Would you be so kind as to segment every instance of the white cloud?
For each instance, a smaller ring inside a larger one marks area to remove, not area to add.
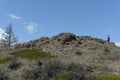
[[[3,39],[2,35],[5,31],[1,28],[0,29],[0,39]]]
[[[115,45],[119,47],[120,47],[120,42],[115,42]]]
[[[31,23],[26,23],[22,24],[24,25],[26,30],[31,34],[34,34],[37,30],[38,24],[33,22],[29,22]]]
[[[12,19],[19,20],[23,17],[19,16],[18,16],[14,14],[10,14],[8,16]]]

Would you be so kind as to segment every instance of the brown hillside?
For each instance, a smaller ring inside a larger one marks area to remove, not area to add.
[[[117,47],[113,42],[109,42],[109,43],[106,41],[101,39],[90,37],[92,36],[77,36],[71,33],[61,33],[57,35],[52,37],[53,38],[43,37],[42,38],[30,41],[27,43],[18,44],[14,47],[17,49],[22,48],[39,48],[43,50],[51,53],[59,59],[64,62],[69,62],[74,61],[72,62],[84,64],[90,66],[91,66],[99,72],[103,71],[104,72],[108,71],[111,72],[119,72],[120,66],[120,48]]]

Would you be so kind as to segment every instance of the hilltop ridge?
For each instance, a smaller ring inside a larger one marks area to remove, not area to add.
[[[94,38],[90,36],[77,36],[72,33],[61,33],[57,35],[52,37],[53,38],[43,37],[39,38],[41,39],[32,40],[26,43],[17,44],[16,43],[15,48],[40,48],[46,51],[58,54],[61,53],[67,53],[67,51],[69,52],[79,50],[84,50],[84,49],[89,51],[92,50],[103,50],[105,48],[116,48],[118,47],[114,44],[116,43],[110,42],[105,41],[107,40],[103,40],[98,38]]]

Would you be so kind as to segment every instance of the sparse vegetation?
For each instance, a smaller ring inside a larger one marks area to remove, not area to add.
[[[72,63],[65,65],[67,64],[62,63],[59,61],[48,61],[50,62],[43,63],[43,65],[38,67],[37,69],[31,71],[29,75],[26,76],[26,77],[31,79],[34,80],[47,80],[45,79],[50,80],[83,80],[84,79],[85,71],[82,67],[81,65]]]
[[[58,61],[46,61],[48,62],[44,62],[43,65],[39,66],[38,68],[34,69],[28,73],[30,74],[28,75],[27,76],[26,74],[25,79],[32,80],[119,80],[120,78],[120,76],[119,75],[107,74],[97,74],[93,73],[93,74],[86,72],[86,71],[83,67],[82,65],[77,64],[73,63],[67,64],[67,65]]]

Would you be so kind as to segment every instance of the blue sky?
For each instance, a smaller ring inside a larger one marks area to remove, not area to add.
[[[8,25],[11,24],[14,30],[15,35],[18,37],[18,42],[25,42],[30,40],[39,38],[45,36],[46,36],[50,37],[58,34],[62,32],[70,32],[75,34],[79,36],[86,35],[104,39],[106,39],[107,35],[110,35],[111,37],[111,41],[114,42],[120,42],[120,34],[119,36],[120,30],[120,0],[1,0],[0,3],[0,28],[2,29],[0,33],[2,33],[2,30],[5,30]]]

